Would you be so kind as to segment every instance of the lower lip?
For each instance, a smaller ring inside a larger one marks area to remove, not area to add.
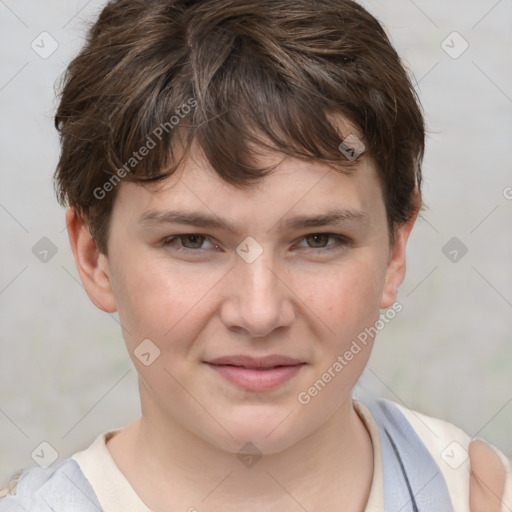
[[[289,366],[280,366],[268,369],[251,369],[243,367],[239,367],[228,365],[217,365],[208,363],[209,366],[227,380],[245,389],[250,390],[259,391],[272,389],[284,383],[297,374],[304,364],[293,365]]]

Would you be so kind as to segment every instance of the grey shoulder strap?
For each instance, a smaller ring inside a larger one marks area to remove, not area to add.
[[[69,458],[53,465],[47,469],[32,467],[22,471],[14,489],[0,500],[0,512],[103,512],[95,494],[90,484],[83,474],[77,462]]]
[[[361,402],[370,410],[378,426],[381,442],[383,469],[384,494],[385,512],[391,512],[453,512],[453,507],[445,480],[440,469],[425,445],[404,415],[392,401],[381,399],[365,397]]]

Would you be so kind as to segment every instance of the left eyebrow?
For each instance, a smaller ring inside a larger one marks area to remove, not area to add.
[[[346,223],[368,223],[369,219],[368,215],[364,211],[353,209],[337,209],[326,212],[326,213],[313,216],[298,216],[286,220],[282,220],[279,224],[283,224],[290,229],[295,229],[315,227],[320,227],[328,225],[338,225]]]
[[[239,234],[239,232],[225,220],[215,216],[208,215],[198,212],[189,212],[173,210],[166,211],[156,210],[149,210],[140,216],[138,223],[147,226],[162,224],[180,224],[203,228],[218,229],[222,229],[234,234]],[[277,223],[280,230],[285,229],[295,230],[303,228],[320,227],[330,225],[338,225],[346,223],[367,223],[369,219],[368,215],[363,211],[352,209],[335,209],[322,214],[310,216],[304,215],[286,219],[282,219]]]

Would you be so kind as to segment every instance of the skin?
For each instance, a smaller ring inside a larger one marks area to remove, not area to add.
[[[471,470],[470,485],[470,512],[501,512],[502,508],[502,498],[505,488],[505,475],[504,468],[497,454],[487,445],[481,440],[476,440],[470,444],[468,451],[470,459]],[[512,485],[512,475],[509,475],[509,479],[508,486]],[[508,506],[503,510],[508,510]]]
[[[344,512],[363,510],[369,495],[373,470],[373,451],[368,432],[352,406],[351,391],[371,355],[371,342],[305,406],[296,397],[309,388],[347,350],[363,329],[375,325],[381,310],[392,306],[405,273],[405,247],[415,219],[397,228],[394,245],[390,245],[381,186],[372,160],[366,157],[358,160],[356,171],[349,175],[337,172],[321,163],[300,161],[278,153],[262,153],[261,164],[280,162],[277,168],[258,185],[242,191],[220,180],[195,146],[181,169],[162,184],[149,186],[123,182],[119,187],[112,214],[107,256],[99,252],[84,220],[71,207],[67,213],[68,233],[80,275],[91,301],[107,312],[118,311],[128,351],[139,374],[142,417],[127,426],[106,444],[117,464],[139,496],[153,510],[241,510],[299,510],[299,504],[307,510],[338,509],[342,502]],[[294,357],[306,363],[292,379],[274,389],[258,392],[241,389],[219,376],[203,361],[231,354],[267,355],[278,354]],[[166,211],[173,209],[193,211],[220,217],[238,231],[165,223],[140,223],[141,216],[152,210]],[[296,216],[320,214],[334,208],[361,212],[365,219],[344,221],[340,224],[289,229],[281,222]],[[246,263],[235,250],[249,236],[254,238],[264,251],[253,263]],[[133,353],[143,339],[151,339],[161,355],[147,367]],[[235,455],[249,441],[264,455],[252,468],[245,467]],[[183,238],[164,244],[172,235],[206,234],[206,239]],[[340,243],[336,237],[313,237],[322,232],[346,237],[348,243]],[[330,251],[320,251],[325,246],[338,247]]]

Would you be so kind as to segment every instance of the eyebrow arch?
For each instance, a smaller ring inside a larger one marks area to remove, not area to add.
[[[336,225],[346,223],[367,223],[369,219],[368,215],[364,211],[353,209],[335,209],[322,214],[311,216],[299,216],[279,222],[290,229],[297,229],[309,227],[320,227],[328,225]]]
[[[140,225],[148,226],[171,223],[177,224],[188,225],[202,228],[221,229],[234,234],[239,234],[235,228],[225,221],[218,217],[208,215],[198,212],[188,212],[173,210],[166,211],[156,210],[149,210],[140,216],[138,221]],[[369,219],[368,215],[362,211],[354,209],[334,209],[322,214],[316,215],[306,215],[298,216],[288,219],[282,219],[277,223],[281,229],[295,229],[317,227],[347,223],[367,223]]]

